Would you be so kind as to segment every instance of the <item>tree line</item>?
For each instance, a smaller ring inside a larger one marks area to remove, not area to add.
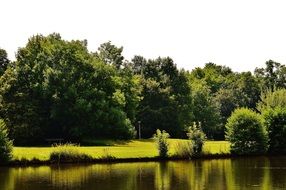
[[[200,123],[208,139],[224,139],[225,125],[232,112],[237,108],[244,107],[259,112],[257,105],[261,100],[261,94],[266,91],[286,87],[286,66],[271,60],[267,61],[264,68],[258,68],[253,72],[233,72],[231,68],[208,62],[203,68],[196,68],[191,71],[178,69],[174,61],[169,57],[159,57],[151,60],[138,55],[127,61],[122,54],[124,47],[117,47],[110,42],[102,43],[96,52],[90,52],[87,47],[87,41],[73,40],[69,41],[62,39],[60,35],[55,33],[47,36],[37,35],[31,37],[25,47],[19,48],[17,52],[15,61],[10,61],[5,50],[0,49],[0,117],[4,120],[9,132],[9,137],[14,140],[14,144],[18,145],[41,144],[48,138],[63,138],[68,141],[81,142],[88,139],[102,138],[117,139],[128,139],[136,137],[139,121],[141,125],[142,138],[151,138],[157,129],[168,131],[171,137],[184,138],[188,128],[194,122]]]

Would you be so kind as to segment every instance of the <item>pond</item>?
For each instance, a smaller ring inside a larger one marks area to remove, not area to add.
[[[124,163],[108,164],[76,165],[47,166],[31,167],[0,167],[0,190],[53,190],[58,189],[81,190],[150,190],[154,189],[159,190],[182,190],[186,189],[197,190],[207,189],[216,190],[224,190],[263,189],[268,190],[275,189],[286,189],[286,157],[254,157],[252,158],[218,159],[214,160],[179,161],[159,162]]]

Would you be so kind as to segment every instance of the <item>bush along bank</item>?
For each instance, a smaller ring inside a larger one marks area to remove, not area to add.
[[[90,158],[89,156],[87,160],[86,157],[81,157],[84,159],[71,159],[65,160],[67,159],[53,160],[40,160],[36,158],[30,160],[24,159],[11,160],[11,161],[4,163],[6,164],[0,163],[0,166],[32,166],[49,165],[70,164],[87,164],[108,163],[116,163],[137,162],[146,162],[167,161],[177,161],[188,160],[192,160],[203,159],[201,160],[210,159],[227,159],[237,157],[243,157],[236,155],[232,155],[228,153],[223,153],[221,154],[202,154],[189,157],[185,157],[174,155],[169,156],[164,158],[159,156],[151,157],[126,158]]]
[[[198,156],[191,155],[190,157],[177,156],[176,151],[176,144],[187,143],[192,143],[188,140],[184,139],[167,139],[168,143],[168,153],[166,157],[160,157],[159,153],[156,149],[156,141],[151,139],[149,140],[140,140],[122,143],[107,147],[106,146],[96,147],[80,147],[79,145],[71,144],[64,144],[51,147],[15,147],[13,153],[14,158],[7,163],[0,163],[3,165],[16,165],[20,166],[31,165],[46,165],[57,164],[72,163],[76,164],[81,163],[95,163],[132,162],[178,160],[194,159],[199,158],[212,158],[229,157],[229,143],[224,141],[216,142],[206,142],[203,153]]]
[[[188,140],[169,139],[169,134],[165,131],[158,130],[154,136],[154,140],[147,142],[157,146],[157,151],[152,149],[150,145],[144,144],[147,140],[136,141],[142,143],[141,146],[125,145],[125,149],[121,148],[124,145],[105,147],[103,153],[99,156],[92,153],[90,148],[87,152],[78,145],[72,144],[62,144],[52,147],[48,157],[45,159],[32,158],[34,159],[19,158],[15,158],[5,163],[1,161],[0,164],[5,165],[25,165],[48,164],[77,163],[92,163],[115,162],[130,162],[153,161],[176,160],[203,159],[212,159],[255,156],[274,156],[285,155],[285,137],[286,115],[286,108],[278,107],[265,110],[260,114],[246,108],[240,108],[233,112],[226,125],[226,137],[229,141],[230,146],[227,151],[220,148],[215,152],[211,151],[219,148],[214,146],[217,141],[207,142],[205,135],[201,129],[200,123],[194,123],[187,131]],[[4,136],[5,142],[9,142],[8,145],[11,145],[11,141]],[[213,145],[206,149],[206,144],[213,144]],[[141,149],[143,153],[135,154]],[[98,148],[94,147],[94,151],[99,150]],[[1,132],[7,133],[6,129]]]
[[[8,162],[4,163],[1,162],[0,165],[5,166],[26,166],[47,165],[70,164],[84,164],[107,163],[113,163],[136,162],[142,162],[165,161],[171,161],[190,160],[194,160],[201,159],[199,160],[210,159],[226,159],[244,157],[267,156],[273,156],[273,154],[266,153],[264,154],[260,154],[242,155],[234,154],[227,152],[212,153],[208,152],[203,152],[199,154],[187,154],[187,157],[183,154],[177,154],[176,149],[173,154],[170,154],[166,157],[161,157],[158,155],[151,157],[134,157],[126,158],[116,157],[110,153],[106,154],[107,156],[94,157],[90,155],[80,151],[77,153],[54,153],[46,160],[41,160],[37,158],[29,159],[22,158],[20,159],[13,159]],[[181,145],[182,142],[178,143]]]

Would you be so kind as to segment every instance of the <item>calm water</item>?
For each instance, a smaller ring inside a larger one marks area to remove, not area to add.
[[[4,167],[0,167],[0,190],[51,190],[58,189],[81,190],[137,190],[153,190],[151,189],[166,190],[182,190],[186,189],[197,190],[205,189],[216,190],[214,189],[223,190],[263,189],[267,190],[274,189],[286,189],[286,157],[267,158],[263,157],[259,158],[237,159],[208,160],[204,161],[155,162],[141,163],[105,164],[101,164],[72,166],[68,165],[62,166],[20,167],[14,167],[10,168]]]

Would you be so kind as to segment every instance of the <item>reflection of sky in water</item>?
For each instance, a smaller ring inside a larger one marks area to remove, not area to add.
[[[33,190],[74,189],[78,190],[85,189],[116,190],[114,189],[131,190],[135,189],[150,190],[154,189],[159,190],[177,190],[190,189],[194,190],[209,189],[231,189],[286,189],[286,166],[285,157],[267,158],[259,157],[261,158],[212,160],[198,161],[162,162],[133,163],[111,164],[78,165],[74,166],[70,165],[56,166],[24,167],[15,167],[11,168],[3,167],[0,168],[0,190]]]

